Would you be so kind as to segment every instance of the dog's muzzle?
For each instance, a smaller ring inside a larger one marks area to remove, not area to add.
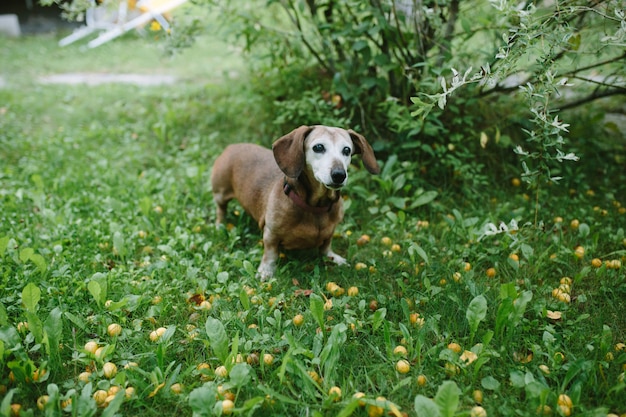
[[[331,170],[331,174],[332,184],[329,185],[330,188],[341,188],[344,184],[347,177],[347,175],[346,171],[342,168],[335,168]]]

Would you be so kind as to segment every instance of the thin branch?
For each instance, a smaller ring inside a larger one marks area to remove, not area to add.
[[[296,10],[292,2],[288,1],[289,5],[286,5],[284,1],[279,1],[280,4],[286,12],[292,22],[296,27],[299,33],[301,39],[303,43],[310,52],[315,58],[320,65],[329,73],[334,73],[334,69],[323,59],[315,49],[307,40],[302,29],[302,26],[299,17],[295,11]],[[289,9],[293,9],[294,11],[293,16]]]
[[[450,47],[451,43],[454,33],[454,28],[457,21],[459,10],[459,0],[452,0],[449,6],[449,14],[445,29],[444,35],[442,40],[439,54],[436,65],[437,67],[441,67],[445,61],[445,53],[450,51]]]
[[[626,90],[622,89],[613,89],[611,90],[607,90],[600,92],[596,92],[586,97],[581,98],[577,100],[567,103],[563,105],[559,106],[559,110],[561,111],[577,107],[599,99],[608,97],[616,95],[626,95]]]
[[[598,67],[616,62],[621,61],[622,59],[626,58],[626,53],[625,51],[622,55],[603,61],[592,64],[589,65],[581,68],[578,68],[567,73],[564,73],[563,76],[573,76],[578,73],[584,71],[597,68]]]

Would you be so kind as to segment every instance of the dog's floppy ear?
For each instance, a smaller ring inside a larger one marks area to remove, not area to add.
[[[380,174],[380,168],[377,162],[372,148],[365,138],[351,129],[348,130],[355,148],[354,154],[361,154],[362,161],[366,169],[372,174]]]
[[[304,140],[314,127],[301,126],[275,141],[272,147],[275,159],[279,167],[288,177],[297,178],[304,169],[305,165]]]

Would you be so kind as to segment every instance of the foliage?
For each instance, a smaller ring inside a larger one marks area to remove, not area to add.
[[[262,92],[275,102],[276,121],[284,131],[301,120],[325,123],[348,120],[352,126],[383,140],[376,143],[377,150],[395,153],[400,149],[407,159],[419,157],[435,179],[445,178],[471,189],[482,189],[487,185],[485,164],[476,161],[480,158],[502,158],[514,163],[512,155],[501,151],[516,150],[522,157],[522,177],[537,189],[547,180],[558,180],[563,160],[575,159],[564,138],[568,125],[560,120],[562,110],[581,106],[598,99],[625,93],[620,75],[625,69],[623,55],[625,17],[619,1],[598,1],[516,2],[493,0],[488,3],[451,0],[432,2],[394,1],[286,1],[248,2],[206,2],[225,17],[225,33],[240,38],[246,51],[264,58],[267,64],[257,69],[266,82],[265,72],[278,73],[279,86],[262,83]],[[589,139],[578,137],[576,141],[586,143]],[[453,68],[462,68],[462,75]]]
[[[624,413],[625,320],[625,171],[616,159],[580,166],[581,172],[564,176],[572,191],[545,185],[551,196],[540,204],[538,228],[530,224],[537,208],[523,189],[492,174],[488,192],[463,195],[425,185],[420,162],[393,155],[381,158],[382,174],[374,177],[355,165],[345,194],[347,211],[333,246],[353,264],[349,267],[332,266],[310,253],[289,253],[280,261],[276,280],[259,283],[254,274],[262,253],[255,223],[234,203],[228,214],[229,229],[217,230],[211,226],[214,212],[208,187],[211,163],[227,143],[244,140],[271,143],[271,113],[259,109],[265,103],[246,77],[197,84],[198,79],[152,90],[133,86],[61,86],[36,84],[42,52],[55,72],[61,64],[95,71],[146,41],[128,36],[98,53],[78,54],[56,49],[53,38],[43,36],[8,41],[1,60],[32,72],[14,73],[0,93],[0,193],[0,412],[8,416],[12,406],[20,405],[24,414],[77,415],[226,414],[233,401],[233,415],[373,415],[377,413],[466,416],[480,404],[488,414],[534,416],[538,410],[565,414],[563,394],[571,401],[569,412],[583,414]],[[170,66],[184,72],[193,64],[213,69],[223,60],[202,49]],[[115,67],[148,73],[158,60],[143,55],[118,61]],[[593,159],[595,150],[579,149],[582,161]],[[398,371],[397,362],[402,359],[409,363],[408,373]],[[21,56],[25,49],[37,51],[32,58]],[[591,183],[600,164],[605,173]],[[339,386],[342,396],[330,393]]]

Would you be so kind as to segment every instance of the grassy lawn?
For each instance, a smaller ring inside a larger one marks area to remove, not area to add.
[[[505,416],[626,414],[626,257],[626,174],[623,169],[623,151],[608,159],[581,150],[580,168],[570,172],[569,185],[543,189],[538,196],[510,178],[493,179],[493,186],[471,197],[433,186],[421,177],[419,163],[383,155],[381,176],[373,177],[356,163],[346,193],[347,213],[334,242],[334,249],[349,260],[351,267],[335,267],[308,253],[287,253],[274,279],[261,283],[254,275],[263,252],[256,224],[232,203],[228,230],[215,230],[209,177],[212,162],[228,142],[249,141],[269,145],[279,134],[248,81],[243,60],[234,49],[206,36],[190,49],[167,58],[151,33],[142,38],[132,34],[92,51],[57,47],[58,36],[41,36],[1,41],[0,74],[8,85],[0,91],[0,399],[0,415],[9,415],[11,406],[21,405],[22,415],[241,415],[334,415]],[[41,85],[37,77],[65,72],[102,72],[176,75],[180,83],[149,88],[125,85]]]

